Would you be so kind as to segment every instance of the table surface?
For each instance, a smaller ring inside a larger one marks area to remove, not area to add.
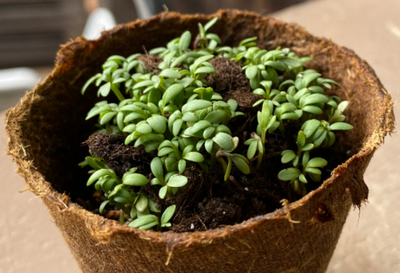
[[[351,211],[327,272],[356,272],[373,273],[400,272],[400,201],[398,197],[400,190],[399,176],[400,148],[400,136],[394,133],[391,137],[387,137],[384,144],[375,154],[365,175],[365,180],[370,189],[369,202],[359,210]],[[302,25],[314,35],[330,38],[338,44],[352,49],[373,67],[385,87],[396,101],[399,93],[400,35],[400,0],[317,0],[298,5],[274,14],[276,18]],[[1,185],[0,198],[0,272],[22,272],[45,273],[49,272],[68,273],[81,272],[60,233],[54,225],[41,200],[30,192],[18,193],[25,188],[23,179],[15,174],[16,166],[6,154],[7,137],[5,133],[4,126],[0,126],[0,181]],[[394,113],[399,117],[400,109],[396,104]],[[4,119],[4,111],[0,114]]]

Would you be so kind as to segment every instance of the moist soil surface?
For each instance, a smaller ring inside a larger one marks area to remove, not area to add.
[[[188,162],[187,171],[183,174],[188,177],[189,183],[172,198],[160,199],[158,195],[159,187],[147,185],[141,189],[157,202],[159,208],[163,210],[170,205],[177,204],[170,231],[181,232],[202,231],[239,223],[252,217],[266,214],[282,207],[281,200],[286,199],[291,202],[302,198],[290,188],[288,184],[281,181],[276,177],[279,171],[290,166],[281,163],[281,151],[288,149],[296,150],[294,141],[300,126],[297,122],[287,121],[291,123],[286,125],[286,132],[284,136],[277,131],[268,135],[266,147],[262,165],[258,171],[254,167],[256,162],[251,163],[252,167],[250,175],[245,175],[234,166],[227,182],[224,181],[224,175],[221,166],[217,165],[207,171],[202,170],[198,165]],[[248,80],[242,70],[240,65],[228,59],[216,58],[210,61],[216,69],[216,74],[206,76],[207,83],[216,92],[220,93],[224,100],[235,99],[238,103],[238,110],[246,115],[234,118],[228,125],[233,135],[239,137],[240,143],[235,152],[246,156],[248,146],[243,145],[244,141],[249,137],[250,133],[256,131],[257,123],[256,113],[261,109],[251,106],[261,97],[252,93]],[[129,168],[138,167],[137,173],[142,174],[151,179],[150,165],[153,155],[145,152],[142,147],[135,148],[124,144],[125,136],[105,133],[96,133],[83,143],[88,146],[91,153],[104,160],[107,166],[115,171],[120,178]],[[334,168],[345,160],[346,156],[336,151],[331,147],[318,152],[313,152],[313,156],[322,156],[329,159],[327,166],[322,169],[322,180],[327,179]],[[153,71],[157,66],[161,59],[142,54],[141,58],[147,69]],[[102,214],[111,219],[118,219],[120,213],[107,206]],[[105,198],[100,192],[93,192],[93,198],[97,208]],[[317,188],[321,183],[309,182],[306,186],[308,191]]]

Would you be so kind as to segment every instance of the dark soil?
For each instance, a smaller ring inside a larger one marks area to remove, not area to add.
[[[241,66],[237,63],[229,59],[225,58],[218,58],[218,57],[209,61],[214,66],[216,70],[216,74],[208,74],[206,77],[207,85],[213,88],[215,92],[221,93],[223,96],[225,101],[232,99],[236,100],[238,103],[240,111],[250,111],[254,109],[252,105],[259,99],[263,97],[259,95],[253,94],[250,86],[249,81],[243,72]]]
[[[189,184],[174,197],[164,200],[158,198],[158,186],[146,186],[142,189],[163,209],[172,204],[176,204],[177,208],[172,220],[173,224],[170,230],[176,232],[202,231],[242,222],[252,217],[268,213],[282,207],[280,200],[286,199],[292,202],[300,198],[287,184],[280,181],[277,177],[278,172],[286,167],[280,161],[282,150],[297,148],[287,146],[296,138],[299,126],[296,122],[292,122],[287,128],[286,137],[279,133],[269,134],[262,166],[257,172],[254,168],[250,175],[244,175],[236,167],[232,168],[231,174],[227,182],[224,181],[221,166],[216,166],[208,171],[204,171],[195,164],[189,164],[185,173],[189,180]],[[206,75],[207,82],[214,90],[222,95],[225,101],[232,98],[238,101],[239,111],[245,112],[245,116],[239,116],[231,121],[229,125],[234,135],[239,137],[241,141],[235,152],[246,156],[247,148],[243,143],[250,133],[256,130],[257,123],[256,112],[260,109],[251,107],[260,97],[252,93],[247,79],[242,71],[240,65],[227,59],[216,58],[211,61],[216,70],[216,75]],[[151,179],[150,167],[151,155],[145,152],[142,147],[136,148],[124,145],[124,136],[100,133],[91,136],[84,144],[88,146],[91,153],[101,158],[120,176],[132,167],[137,167],[138,171]],[[323,157],[330,158],[328,165],[323,170],[322,179],[328,178],[332,169],[345,160],[346,156],[332,149],[323,149]],[[159,60],[147,56],[140,59],[145,62],[146,68],[157,68]],[[118,213],[107,207],[103,215],[111,219],[118,219]],[[311,182],[307,184],[307,191],[315,189],[320,184]],[[96,192],[94,199],[100,201]]]

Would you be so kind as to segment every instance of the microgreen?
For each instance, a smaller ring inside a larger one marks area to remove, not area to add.
[[[79,165],[92,167],[87,185],[94,185],[95,189],[103,193],[106,200],[101,203],[99,212],[103,213],[109,208],[121,210],[120,222],[136,228],[161,230],[170,227],[176,207],[172,204],[161,212],[161,208],[142,187],[154,187],[158,192],[158,197],[169,201],[191,182],[188,178],[189,166],[196,166],[206,171],[216,164],[221,164],[226,182],[237,171],[248,174],[253,170],[251,160],[257,155],[256,171],[261,168],[269,139],[273,135],[291,137],[285,135],[288,126],[297,126],[298,132],[289,148],[281,153],[281,161],[283,168],[277,175],[280,180],[291,185],[294,191],[304,195],[307,191],[304,185],[310,181],[320,182],[322,170],[328,163],[323,157],[312,157],[313,150],[335,144],[335,130],[349,130],[353,127],[346,123],[343,114],[349,103],[325,94],[325,89],[340,88],[334,80],[324,78],[316,70],[304,69],[308,57],[301,58],[287,48],[271,50],[259,49],[256,44],[257,37],[251,37],[241,41],[237,47],[221,46],[222,41],[218,35],[208,31],[218,22],[216,17],[204,25],[198,24],[199,31],[191,50],[192,33],[185,31],[181,36],[170,41],[166,46],[149,50],[150,55],[157,54],[162,60],[155,71],[147,71],[139,53],[126,57],[115,55],[109,57],[102,66],[103,71],[90,78],[82,88],[83,95],[95,86],[99,97],[117,96],[118,102],[99,101],[88,113],[86,119],[97,117],[99,131],[124,135],[125,145],[142,146],[152,157],[150,165],[151,174],[139,173],[137,168],[132,168],[120,177],[100,158],[89,156]],[[248,139],[242,140],[245,146],[240,145],[239,136],[231,135],[230,120],[245,114],[237,110],[238,102],[232,99],[224,101],[222,95],[214,92],[213,88],[207,85],[206,76],[215,74],[216,70],[210,62],[217,57],[230,59],[240,64],[254,94],[263,96],[252,106],[257,108],[257,126]],[[244,148],[247,158],[237,151]]]

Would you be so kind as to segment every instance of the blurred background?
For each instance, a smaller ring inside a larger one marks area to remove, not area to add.
[[[89,39],[96,39],[102,30],[109,29],[117,24],[129,22],[139,18],[143,19],[165,10],[176,11],[183,13],[211,13],[221,8],[229,8],[244,9],[258,12],[262,14],[267,14],[307,0],[249,0],[245,1],[239,0],[171,0],[0,0],[0,112],[16,104],[26,91],[31,89],[51,72],[56,54],[61,45],[81,35]]]
[[[253,11],[304,26],[313,35],[329,38],[338,44],[352,49],[372,66],[382,83],[397,102],[400,91],[399,71],[400,55],[400,0],[202,0],[0,0],[0,116],[5,119],[5,110],[17,104],[19,99],[52,71],[56,54],[61,45],[81,35],[89,39],[96,39],[102,30],[111,28],[116,24],[149,17],[153,14],[167,10],[188,13],[211,13],[221,8],[235,8]],[[400,273],[400,185],[399,181],[400,141],[399,133],[385,139],[385,143],[375,154],[365,174],[364,178],[370,190],[368,204],[363,205],[360,211],[356,209],[351,211],[327,271],[331,273]],[[81,272],[60,233],[54,225],[40,198],[29,192],[19,194],[25,187],[25,181],[15,173],[16,167],[12,162],[11,157],[6,155],[7,138],[3,124],[0,128],[0,273],[28,272],[39,273],[74,273]],[[395,115],[400,116],[400,107],[395,103]]]

